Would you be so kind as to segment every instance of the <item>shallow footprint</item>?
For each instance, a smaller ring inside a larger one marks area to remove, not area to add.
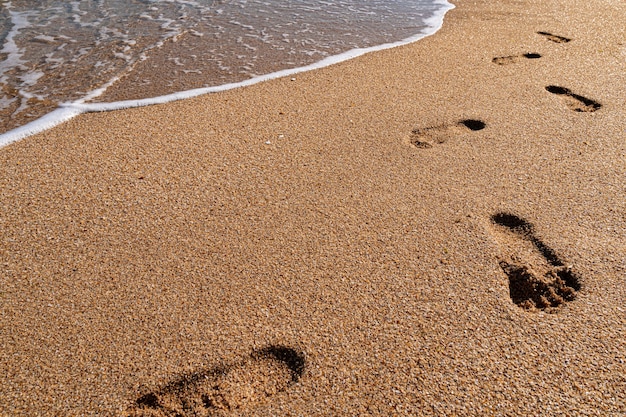
[[[492,58],[492,62],[499,65],[506,65],[510,64],[515,63],[523,59],[536,59],[541,58],[541,55],[537,53],[525,53],[525,54],[509,56],[498,57]]]
[[[567,43],[571,41],[571,39],[565,37],[552,34],[548,32],[542,31],[540,31],[536,33],[542,36],[543,36],[549,40],[556,43]]]
[[[574,111],[579,112],[595,112],[603,106],[601,104],[591,99],[579,95],[572,92],[568,88],[557,86],[551,85],[546,87],[545,87],[547,91],[553,94],[561,96],[564,100],[569,108]]]
[[[535,236],[532,224],[512,214],[506,213],[498,213],[491,218],[498,239],[506,253],[500,259],[499,264],[508,277],[510,296],[513,302],[520,307],[532,311],[541,310],[549,312],[556,312],[559,306],[567,302],[574,300],[581,287],[579,277],[570,270],[551,248],[547,246]]]
[[[182,377],[155,391],[141,396],[126,414],[130,417],[186,417],[227,415],[231,412],[242,411],[261,402],[279,392],[284,391],[299,380],[304,370],[305,360],[302,354],[291,348],[280,346],[271,346],[254,352],[246,360],[230,366],[213,368]]]
[[[441,144],[446,142],[452,136],[468,131],[478,131],[483,129],[487,126],[482,120],[466,119],[454,124],[423,128],[417,128],[412,131],[409,140],[413,145],[419,148],[431,148],[435,144]]]

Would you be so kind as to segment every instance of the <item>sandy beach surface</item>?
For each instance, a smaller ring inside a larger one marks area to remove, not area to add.
[[[439,32],[416,43],[376,53],[319,70],[235,90],[158,106],[80,116],[51,130],[0,149],[0,416],[324,416],[390,415],[626,416],[626,2],[619,0],[457,0]]]

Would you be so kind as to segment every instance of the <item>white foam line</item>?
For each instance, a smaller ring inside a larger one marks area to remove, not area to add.
[[[444,0],[440,3],[447,8],[439,14],[434,16],[425,22],[430,25],[426,31],[397,42],[389,43],[366,48],[359,48],[326,58],[313,64],[297,68],[287,69],[256,77],[239,82],[189,90],[151,98],[104,103],[84,103],[84,99],[69,103],[64,103],[56,110],[34,121],[0,135],[0,148],[27,137],[44,131],[60,124],[82,113],[95,112],[102,112],[167,103],[199,96],[248,86],[270,80],[294,75],[300,73],[322,68],[358,57],[371,52],[383,50],[415,42],[433,34],[441,28],[445,14],[455,6]]]
[[[36,120],[27,124],[0,135],[0,147],[2,147],[27,137],[41,132],[56,126],[82,113],[79,109],[60,107]]]

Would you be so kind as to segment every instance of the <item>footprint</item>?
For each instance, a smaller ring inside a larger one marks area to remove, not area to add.
[[[545,37],[549,40],[556,43],[567,43],[571,41],[571,39],[569,38],[564,37],[556,35],[547,32],[541,31],[539,31],[536,33]]]
[[[595,101],[585,97],[572,93],[568,88],[551,85],[546,87],[545,87],[547,91],[553,94],[561,96],[564,100],[569,108],[574,111],[579,112],[595,112],[603,106],[601,104]]]
[[[499,65],[505,65],[514,63],[519,61],[523,59],[536,59],[541,58],[541,55],[537,53],[525,53],[525,54],[510,56],[496,57],[492,59],[492,62]]]
[[[204,370],[175,380],[158,390],[141,396],[127,413],[127,417],[187,417],[228,415],[233,412],[243,411],[288,388],[299,380],[303,373],[305,366],[304,355],[291,348],[282,346],[270,346],[263,349],[254,351],[248,358],[237,364]]]
[[[462,133],[466,131],[478,131],[483,129],[487,126],[482,120],[467,119],[451,125],[445,125],[433,127],[414,129],[411,133],[409,140],[415,146],[419,148],[431,148],[434,143],[441,144],[446,142],[450,136]]]
[[[542,310],[548,312],[556,312],[559,306],[567,302],[574,300],[581,286],[579,277],[570,270],[551,248],[547,246],[535,236],[532,224],[512,214],[506,213],[499,213],[491,217],[499,241],[506,250],[506,254],[500,258],[499,264],[508,277],[510,296],[513,302],[520,307],[530,311]]]

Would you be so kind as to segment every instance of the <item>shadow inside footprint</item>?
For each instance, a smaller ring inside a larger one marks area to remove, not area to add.
[[[184,376],[173,381],[160,389],[141,396],[130,409],[127,416],[132,417],[179,417],[227,415],[231,412],[244,410],[286,389],[298,381],[304,372],[305,364],[304,355],[291,348],[282,346],[270,346],[260,350],[256,350],[246,359],[239,363],[222,367],[216,367]]]
[[[498,57],[492,58],[492,62],[499,65],[506,65],[514,63],[519,61],[523,59],[536,59],[541,58],[541,55],[537,53],[525,53],[525,54],[509,56]]]
[[[567,43],[571,41],[571,39],[565,37],[552,34],[548,32],[543,31],[539,31],[536,33],[542,36],[543,36],[549,40],[556,43]]]
[[[603,106],[601,104],[595,101],[585,97],[573,93],[570,89],[563,87],[551,85],[544,88],[551,93],[557,95],[562,96],[566,103],[569,108],[574,111],[579,112],[595,112]]]
[[[554,251],[535,236],[532,224],[512,214],[506,213],[499,213],[491,217],[492,222],[498,229],[501,242],[508,246],[509,257],[501,259],[499,264],[509,279],[509,290],[512,301],[517,305],[528,310],[536,309],[553,312],[563,303],[574,300],[581,287],[579,278],[563,262]]]
[[[417,128],[412,131],[409,140],[413,145],[419,148],[429,148],[433,147],[433,144],[441,144],[446,142],[452,136],[468,131],[478,131],[484,129],[486,126],[485,122],[475,119],[465,119],[453,124],[424,128]]]

